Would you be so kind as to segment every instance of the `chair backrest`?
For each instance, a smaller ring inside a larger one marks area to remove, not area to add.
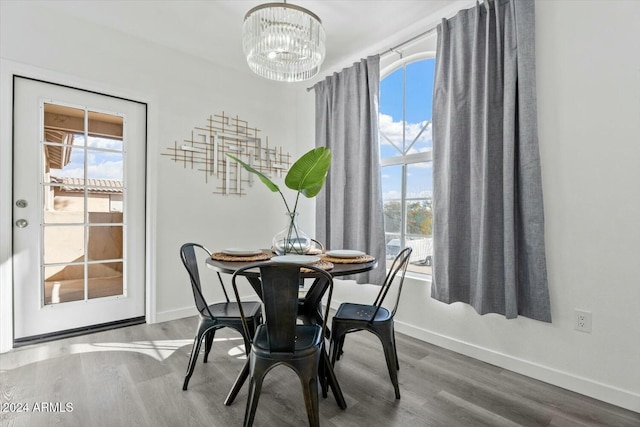
[[[180,253],[181,259],[189,275],[195,302],[197,308],[200,313],[212,317],[212,314],[208,308],[208,305],[202,293],[201,283],[198,266],[198,258],[196,254],[195,248],[199,248],[210,256],[211,256],[211,252],[205,247],[196,243],[185,243],[180,249]]]
[[[328,301],[332,297],[333,283],[331,275],[324,270],[311,266],[303,266],[291,263],[265,262],[244,267],[236,271],[232,278],[232,285],[238,301],[241,301],[237,289],[236,278],[248,269],[259,268],[262,288],[262,296],[264,307],[265,323],[269,340],[269,348],[271,352],[288,353],[293,353],[295,349],[295,339],[298,309],[298,294],[301,275],[300,269],[305,268],[311,270],[321,279],[326,281],[325,291],[328,291]],[[329,314],[329,303],[327,302],[323,319],[322,330],[326,331],[326,321]],[[244,314],[241,309],[243,323],[247,329]]]
[[[391,314],[395,316],[399,302],[405,276],[412,251],[412,248],[408,247],[400,252],[395,258],[382,285],[374,303],[376,308],[371,318],[371,322],[374,320],[383,302],[396,278],[398,279],[398,290],[394,305]]]
[[[324,245],[319,241],[315,239],[311,239],[312,246],[315,246],[315,248],[320,250],[320,251],[324,253],[325,249]]]

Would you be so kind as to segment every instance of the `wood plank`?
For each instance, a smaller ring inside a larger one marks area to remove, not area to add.
[[[196,317],[152,325],[144,324],[23,347],[0,356],[0,403],[26,403],[33,407],[37,403],[73,403],[73,412],[52,412],[0,413],[0,426],[176,426],[242,426],[247,395],[245,386],[232,406],[222,404],[244,361],[242,341],[238,333],[229,329],[218,330],[208,364],[200,356],[187,391],[181,389],[197,324]],[[362,332],[347,335],[345,353],[336,366],[336,373],[348,404],[347,410],[340,410],[331,395],[320,401],[321,425],[326,427],[377,426],[635,426],[640,425],[640,415],[485,363],[400,334],[396,337],[401,367],[399,376],[402,399],[395,400],[379,340],[372,334]],[[277,367],[267,375],[256,416],[255,426],[292,426],[308,425],[298,377],[287,367]]]

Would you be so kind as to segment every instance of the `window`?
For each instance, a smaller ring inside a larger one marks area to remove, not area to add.
[[[431,274],[432,240],[432,133],[431,129],[433,84],[435,65],[434,53],[428,53],[411,56],[396,62],[383,71],[380,84],[379,123],[380,155],[387,259],[390,263],[401,249],[408,246],[414,248],[409,270],[418,273]]]

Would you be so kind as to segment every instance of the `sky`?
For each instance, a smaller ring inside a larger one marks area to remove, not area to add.
[[[122,181],[124,172],[123,165],[124,154],[122,153],[123,145],[123,141],[103,138],[89,137],[87,147],[87,177],[91,179],[101,179],[118,180]],[[69,164],[65,166],[63,170],[52,169],[51,175],[58,177],[67,177],[82,178],[84,175],[84,162],[85,152],[82,147],[84,147],[85,143],[84,135],[76,135],[74,141],[74,147],[71,154],[71,160]]]
[[[419,152],[430,151],[432,147],[431,130],[433,83],[435,59],[427,59],[411,63],[406,65],[406,108],[404,112],[406,116],[406,127],[403,122],[403,101],[405,95],[403,89],[404,70],[400,68],[387,76],[381,81],[380,88],[379,120],[381,155],[383,159],[400,155],[397,147],[401,150],[405,150],[410,154]],[[432,191],[432,170],[430,165],[422,164],[409,165],[407,177],[407,197],[431,197]],[[399,198],[402,178],[400,166],[387,166],[382,169],[382,185],[383,199]],[[407,150],[408,147],[418,135],[420,135],[416,142]],[[403,140],[403,126],[405,130],[404,143]]]

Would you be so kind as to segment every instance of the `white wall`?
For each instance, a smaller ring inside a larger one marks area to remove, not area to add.
[[[271,82],[256,76],[247,69],[239,72],[89,23],[30,2],[2,2],[0,29],[0,57],[2,61],[2,81],[1,116],[0,233],[1,237],[0,290],[3,300],[0,327],[3,332],[1,349],[10,346],[7,323],[11,321],[11,271],[10,267],[11,237],[11,73],[15,71],[27,76],[147,102],[149,115],[148,123],[149,213],[151,222],[150,243],[151,268],[149,272],[155,292],[152,296],[149,320],[160,321],[194,314],[193,297],[178,252],[181,244],[187,241],[201,242],[213,250],[228,247],[268,247],[272,236],[284,227],[284,206],[280,198],[258,181],[245,197],[213,195],[213,183],[205,184],[204,173],[185,169],[162,154],[166,148],[189,137],[194,126],[204,126],[209,115],[222,113],[240,117],[261,130],[261,136],[268,136],[270,146],[282,146],[295,160],[303,151],[297,138],[298,126],[294,86]],[[313,228],[312,204],[304,200],[301,204],[302,227]]]
[[[429,299],[429,282],[412,279],[407,282],[398,317],[398,330],[491,363],[640,412],[640,282],[637,270],[640,236],[640,167],[640,27],[640,1],[538,1],[537,5],[538,111],[547,230],[546,235],[553,324],[546,324],[523,318],[508,321],[497,315],[480,316],[464,304],[446,305]],[[224,68],[44,10],[25,3],[2,4],[0,58],[44,78],[53,77],[91,89],[113,92],[149,102],[149,156],[152,220],[151,249],[154,260],[151,273],[156,282],[157,321],[192,314],[192,298],[177,254],[182,241],[197,240],[213,247],[263,245],[282,225],[283,208],[275,196],[258,186],[246,198],[215,196],[200,174],[186,171],[160,154],[165,147],[185,136],[209,114],[223,111],[243,117],[262,130],[272,143],[281,144],[296,156],[313,145],[313,93],[307,93],[301,85],[287,87]],[[10,147],[5,114],[11,103],[3,83],[0,152],[0,296],[5,297],[11,284],[7,263],[10,245]],[[573,331],[573,310],[577,308],[593,312],[593,333],[587,334]],[[335,300],[368,300],[367,287],[345,284],[337,290]],[[305,201],[304,225],[311,231],[313,201]],[[247,227],[235,226],[241,220]]]
[[[459,303],[448,305],[430,299],[430,282],[412,279],[406,284],[398,315],[398,330],[433,343],[512,370],[640,412],[640,275],[638,271],[640,239],[640,45],[640,1],[609,1],[537,0],[537,36],[538,121],[545,204],[547,259],[553,323],[547,324],[524,318],[508,320],[498,315],[479,316],[470,306]],[[338,286],[334,301],[371,301],[374,289],[352,284],[348,289]],[[592,334],[574,331],[574,308],[593,313]],[[433,43],[425,39],[422,46],[428,50]]]

